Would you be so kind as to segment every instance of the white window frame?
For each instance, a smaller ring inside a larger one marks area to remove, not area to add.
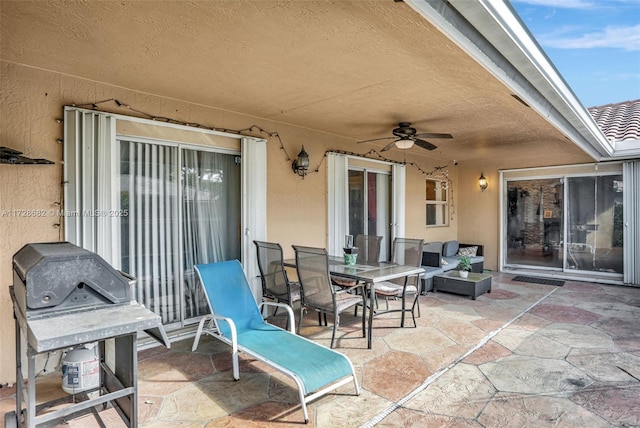
[[[427,178],[425,181],[425,224],[427,228],[440,227],[444,227],[449,226],[449,213],[450,187],[448,181],[432,178]],[[428,224],[426,211],[428,206],[433,206],[440,207],[444,206],[445,210],[436,209],[436,224]],[[435,190],[436,199],[432,200],[427,199],[426,189],[427,191],[428,182],[434,182],[435,184],[436,192]],[[444,190],[445,200],[438,200],[442,195],[442,190]]]

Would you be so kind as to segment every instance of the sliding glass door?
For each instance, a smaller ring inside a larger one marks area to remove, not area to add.
[[[348,232],[352,235],[362,234],[369,235],[383,236],[380,255],[380,260],[388,260],[390,253],[390,204],[391,186],[389,174],[363,169],[349,169],[348,184],[349,217]]]
[[[121,269],[136,278],[136,299],[148,308],[161,316],[164,324],[179,323],[208,313],[208,307],[193,270],[195,264],[234,259],[241,259],[240,215],[240,159],[238,155],[191,149],[148,142],[121,140],[120,145],[120,198],[122,211],[128,213],[120,219]]]
[[[562,269],[562,260],[564,228],[563,180],[559,177],[551,179],[537,179],[510,181],[507,183],[506,230],[507,245],[506,253],[506,265],[523,265],[556,269]]]
[[[266,239],[266,140],[228,135],[213,131],[94,111],[65,107],[64,118],[64,210],[84,214],[64,217],[64,231],[66,240],[98,254],[115,268],[131,275],[134,279],[134,298],[161,317],[169,332],[198,322],[201,315],[209,312],[193,270],[194,264],[239,259],[255,292],[259,293],[258,272],[253,241]]]
[[[505,239],[504,266],[565,271],[619,275],[623,274],[623,183],[621,174],[591,174],[578,176],[566,176],[554,178],[532,178],[507,180],[505,202]]]
[[[622,175],[609,175],[605,176],[581,177],[572,177],[567,179],[568,185],[567,258],[566,269],[612,273],[623,273],[623,210],[622,200],[623,194]]]
[[[193,267],[197,264],[237,259],[241,261],[241,238],[240,234],[241,202],[241,185],[240,156],[199,150],[184,149],[182,153],[181,175],[182,181],[182,214],[181,218],[182,228],[184,291],[184,302],[185,318],[192,318],[208,313],[209,309]]]

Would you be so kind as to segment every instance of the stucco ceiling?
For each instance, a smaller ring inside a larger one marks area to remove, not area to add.
[[[58,1],[1,1],[1,59],[145,92],[313,129],[358,141],[387,136],[399,121],[412,122],[419,132],[452,133],[452,140],[429,140],[439,147],[430,153],[414,146],[409,152],[425,154],[436,159],[479,160],[507,157],[552,156],[555,151],[583,155],[571,142],[532,109],[517,101],[508,89],[405,3],[388,0],[330,1]],[[363,144],[363,150],[382,147],[386,142]]]

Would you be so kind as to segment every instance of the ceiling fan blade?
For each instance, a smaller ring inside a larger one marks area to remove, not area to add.
[[[393,136],[391,137],[386,137],[373,139],[361,141],[358,141],[357,144],[364,143],[372,142],[377,141],[390,139],[394,139],[397,137],[393,137]]]
[[[388,150],[395,146],[395,139],[394,141],[390,143],[381,150],[381,152],[387,151]]]
[[[450,139],[454,137],[450,134],[446,133],[421,133],[414,135],[414,137],[419,138],[443,138]]]
[[[433,150],[437,148],[437,146],[433,145],[433,144],[423,140],[419,139],[415,139],[415,144],[420,147],[427,150]]]

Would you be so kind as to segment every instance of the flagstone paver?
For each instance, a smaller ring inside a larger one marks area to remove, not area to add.
[[[493,273],[492,293],[479,296],[476,301],[449,293],[430,293],[420,297],[422,315],[414,329],[411,321],[402,329],[398,314],[379,315],[374,319],[372,349],[367,349],[367,340],[361,336],[358,318],[346,312],[341,320],[336,349],[346,354],[353,363],[363,393],[356,397],[350,384],[309,404],[310,427],[388,427],[411,426],[476,428],[487,427],[567,427],[614,428],[640,425],[640,288],[567,281],[562,287],[511,281],[514,275]],[[246,355],[240,355],[240,381],[232,380],[230,347],[208,336],[202,339],[196,352],[191,352],[191,337],[172,343],[171,351],[160,347],[139,351],[138,400],[139,427],[288,427],[304,425],[297,392],[289,378]],[[300,334],[328,346],[333,326],[318,326],[317,313],[307,313]],[[38,377],[42,398],[62,395],[59,376]],[[15,387],[0,387],[0,417],[15,407]],[[55,428],[91,428],[99,426],[93,417],[87,415]],[[109,428],[123,426],[110,408],[102,412]],[[400,300],[389,300],[391,308],[399,308]],[[284,325],[280,314],[273,322]]]

